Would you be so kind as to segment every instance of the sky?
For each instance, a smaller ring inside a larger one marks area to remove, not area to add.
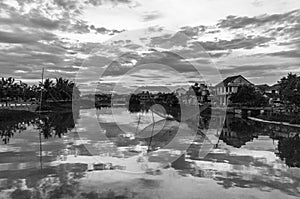
[[[300,74],[300,3],[296,0],[182,0],[29,0],[0,0],[0,68],[1,76],[14,78],[31,84],[40,81],[42,68],[45,68],[45,76],[50,78],[61,77],[70,78],[80,85],[83,92],[91,92],[100,82],[102,91],[132,91],[139,87],[151,87],[162,86],[172,90],[178,87],[185,87],[189,81],[203,81],[212,86],[228,76],[241,74],[255,84],[274,84],[283,76],[291,72]]]

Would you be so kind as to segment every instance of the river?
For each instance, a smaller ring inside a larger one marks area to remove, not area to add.
[[[0,126],[1,137],[0,156],[0,198],[54,198],[85,198],[89,199],[100,198],[160,198],[164,199],[187,198],[221,198],[225,199],[242,198],[256,199],[261,198],[283,199],[300,197],[300,140],[297,136],[299,129],[286,127],[278,125],[265,124],[240,118],[226,117],[224,128],[217,134],[208,154],[201,156],[201,148],[206,136],[203,132],[192,133],[196,128],[189,121],[182,122],[167,120],[151,112],[130,112],[125,108],[84,109],[76,113],[57,113],[45,114],[37,118],[27,118],[23,120],[2,122]],[[205,127],[209,121],[202,117],[200,122]],[[180,136],[179,131],[189,132]]]

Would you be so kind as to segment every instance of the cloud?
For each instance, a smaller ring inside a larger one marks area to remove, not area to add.
[[[18,32],[18,30],[14,32],[10,32],[0,31],[0,42],[3,43],[17,43],[24,44],[28,43],[28,44],[37,42],[41,40],[50,41],[55,39],[56,37],[55,35],[47,32],[38,31],[29,33],[19,30]]]
[[[84,2],[87,4],[90,4],[94,6],[99,6],[104,4],[108,4],[109,3],[114,5],[123,4],[130,4],[134,2],[131,0],[88,0]]]
[[[120,33],[126,31],[124,30],[108,29],[104,27],[97,28],[93,25],[92,24],[89,28],[91,29],[89,30],[93,30],[97,33],[103,34],[107,34],[112,35]]]
[[[0,18],[0,21],[2,25],[6,24],[11,26],[12,25],[20,25],[32,28],[40,28],[50,30],[54,30],[59,28],[59,24],[60,24],[59,20],[52,20],[45,17],[41,16],[22,15],[16,12],[11,12],[10,17],[8,18]]]
[[[291,50],[278,52],[270,53],[269,53],[265,55],[272,56],[286,57],[291,58],[298,58],[300,57],[300,53],[298,48],[297,50]]]
[[[239,49],[243,48],[246,49],[252,49],[252,48],[266,44],[270,41],[274,40],[276,38],[270,38],[262,36],[253,37],[249,36],[250,37],[235,38],[237,39],[229,40],[223,40],[212,42],[211,41],[205,42],[196,42],[200,45],[206,50],[210,51],[219,50]]]
[[[147,22],[148,21],[152,21],[162,17],[162,14],[157,11],[151,11],[153,12],[148,12],[143,15],[143,21]]]
[[[54,0],[54,3],[63,8],[66,10],[73,10],[78,9],[79,5],[78,1],[74,0]]]
[[[254,2],[250,3],[256,7],[261,7],[263,5],[263,1],[259,0],[254,0],[252,1]]]
[[[189,37],[197,36],[205,31],[207,28],[208,27],[202,25],[200,26],[191,27],[189,26],[181,27],[180,33],[182,33],[188,36]]]
[[[113,20],[108,23],[97,23],[84,17],[83,13],[94,9],[98,12],[112,9],[118,16],[123,16],[121,12],[130,10],[137,2],[130,0],[52,0],[51,2],[34,0],[18,0],[18,7],[6,1],[0,2],[0,9],[4,16],[0,18],[0,63],[1,73],[12,75],[17,71],[17,76],[27,79],[40,79],[40,67],[46,67],[49,76],[61,75],[72,77],[76,71],[85,68],[90,76],[82,78],[87,82],[93,77],[97,78],[97,69],[108,67],[103,76],[113,79],[129,71],[136,65],[146,64],[150,70],[158,74],[157,79],[151,75],[145,78],[154,82],[160,79],[164,71],[150,66],[153,64],[170,66],[181,74],[190,74],[191,79],[196,76],[195,69],[192,64],[199,64],[204,71],[210,68],[213,60],[226,74],[235,73],[247,74],[252,77],[264,75],[271,71],[283,71],[282,66],[287,66],[288,70],[299,63],[300,35],[300,29],[299,10],[278,14],[268,14],[257,16],[229,16],[221,20],[215,25],[201,25],[191,26],[192,21],[187,25],[178,22],[181,28],[174,32],[164,34],[164,28],[155,23],[166,25],[169,11],[158,7],[149,7],[150,12],[140,7],[133,13],[123,15],[126,26],[116,26]],[[135,35],[131,38],[122,37],[120,33],[124,31],[121,27],[134,27],[135,22],[153,25],[142,35]],[[112,35],[117,35],[121,38],[112,39],[112,44],[98,45],[98,38],[110,39]],[[90,55],[96,49],[104,57],[97,59]],[[85,43],[85,39],[94,43]],[[277,60],[282,67],[276,65]],[[254,66],[246,66],[251,62]],[[97,14],[92,12],[91,17]],[[162,3],[168,7],[168,3]],[[87,11],[86,7],[92,9]],[[173,18],[174,22],[178,20]]]
[[[96,30],[97,33],[113,35],[120,33],[124,30],[119,30],[113,29],[111,30],[103,28],[96,28],[92,25],[85,21],[81,19],[82,9],[83,11],[84,7],[80,2],[82,1],[56,0],[54,0],[53,4],[49,4],[45,2],[27,1],[26,3],[19,1],[20,8],[14,7],[4,3],[0,4],[1,6],[0,10],[5,11],[8,15],[8,17],[0,18],[0,22],[4,25],[19,27],[19,26],[28,28],[48,30],[57,30],[65,32],[72,33],[83,34],[88,33],[92,30]],[[32,7],[29,11],[23,12],[26,6],[29,7],[32,5]],[[126,1],[122,1],[123,4]],[[36,8],[36,2],[38,6]]]
[[[256,17],[245,17],[229,16],[225,19],[221,20],[220,21],[217,25],[221,28],[227,28],[234,29],[243,28],[247,26],[261,26],[266,25],[270,23],[281,23],[284,21],[292,23],[299,23],[300,21],[299,17],[300,13],[300,10],[295,10],[293,11],[282,14],[264,15],[263,15]]]

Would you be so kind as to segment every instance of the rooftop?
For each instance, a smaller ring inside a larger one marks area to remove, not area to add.
[[[241,75],[237,75],[235,76],[230,76],[228,77],[224,80],[215,86],[216,87],[218,87],[225,86],[225,87],[229,85],[229,83],[233,83],[236,79],[241,77],[242,78],[251,84],[253,84],[246,79],[246,78]]]

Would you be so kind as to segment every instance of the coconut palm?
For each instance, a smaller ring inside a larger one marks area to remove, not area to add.
[[[47,101],[45,100],[53,99],[53,94],[52,96],[53,88],[54,84],[53,81],[48,78],[49,79],[47,79],[43,82],[39,82],[39,89],[38,87],[39,92],[43,92],[43,96],[42,101]]]

